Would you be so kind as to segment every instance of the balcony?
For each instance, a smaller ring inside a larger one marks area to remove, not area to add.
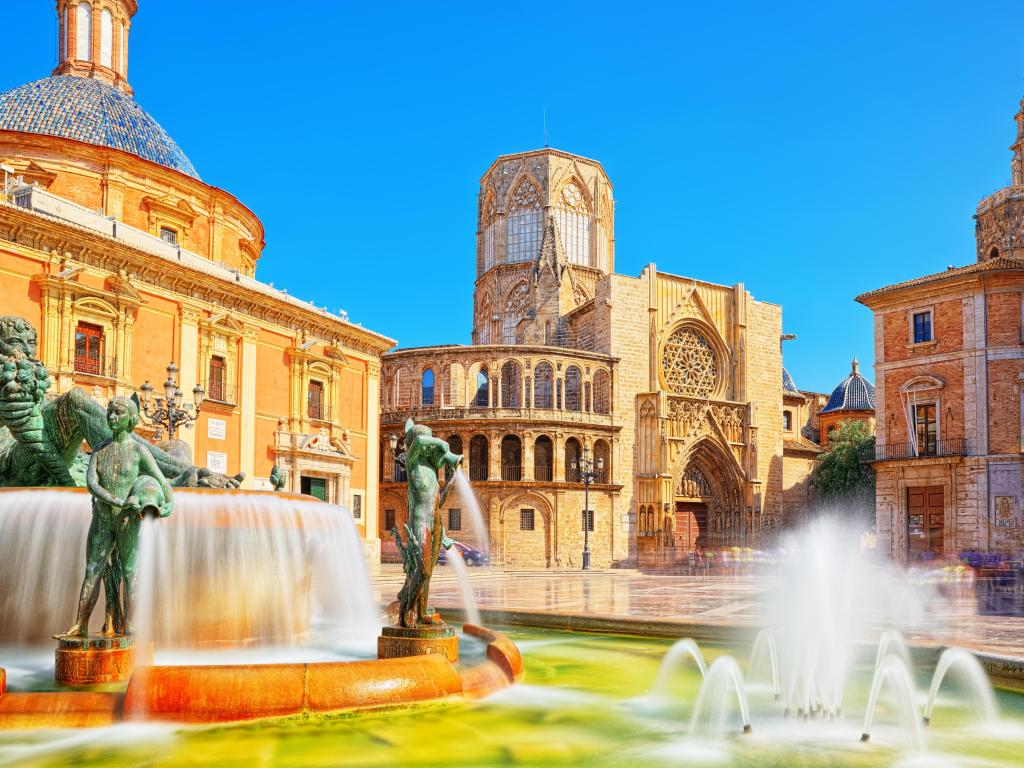
[[[522,480],[522,468],[519,466],[501,466],[501,480],[508,482],[517,482]]]
[[[113,379],[117,377],[117,357],[82,353],[72,349],[69,355],[73,361],[74,373]]]
[[[875,446],[875,461],[884,461],[920,459],[939,457],[963,456],[967,454],[967,442],[965,438],[949,438],[936,441],[924,446],[918,446],[910,442],[901,442],[886,444],[879,444]]]
[[[205,402],[211,402],[217,404],[230,405],[234,405],[238,403],[236,392],[236,388],[232,385],[221,383],[208,383],[206,389]]]
[[[382,422],[389,424],[404,424],[409,417],[418,422],[487,420],[492,421],[538,421],[565,422],[601,426],[613,426],[613,414],[542,408],[509,408],[478,406],[466,407],[462,406],[446,407],[428,405],[426,406],[382,406],[381,414]]]

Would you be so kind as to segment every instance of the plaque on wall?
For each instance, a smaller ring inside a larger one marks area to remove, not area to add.
[[[1015,497],[1011,496],[996,496],[994,500],[995,506],[995,519],[994,524],[996,528],[1014,528],[1016,523],[1015,518]]]
[[[223,419],[209,418],[207,422],[208,428],[208,439],[226,439],[226,421]]]
[[[214,472],[223,473],[227,473],[227,454],[223,452],[211,451],[207,451],[207,467]]]

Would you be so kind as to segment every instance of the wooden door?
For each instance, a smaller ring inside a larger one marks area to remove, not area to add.
[[[682,501],[676,500],[675,505],[675,539],[676,547],[685,551],[693,551],[697,549],[706,549],[708,545],[707,536],[707,522],[708,518],[707,507],[703,502]]]
[[[942,486],[907,488],[908,530],[908,555],[910,560],[924,559],[941,556],[944,551],[944,498]]]

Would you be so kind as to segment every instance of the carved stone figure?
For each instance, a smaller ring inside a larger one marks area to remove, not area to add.
[[[403,559],[405,582],[398,596],[400,607],[399,620],[400,626],[407,628],[433,624],[433,618],[428,615],[427,606],[430,579],[438,558],[440,547],[450,548],[453,542],[445,535],[440,510],[454,482],[455,472],[464,457],[451,453],[448,443],[433,436],[431,430],[423,425],[415,425],[410,418],[405,424],[405,462],[408,478],[408,498],[409,520],[405,527],[405,542],[396,529],[392,531]],[[438,472],[443,466],[446,470],[447,480],[439,494]]]
[[[0,316],[0,486],[70,486],[82,484],[82,479],[69,470],[83,461],[79,457],[82,442],[97,446],[111,439],[112,435],[102,406],[78,388],[51,399],[44,397],[52,383],[45,367],[36,357],[37,332],[28,321],[18,317]],[[148,443],[136,434],[130,438],[146,448],[173,486],[237,489],[245,475],[228,476],[193,466],[190,462],[171,455]]]
[[[98,597],[100,579],[106,583],[107,615],[102,633],[109,636],[129,634],[128,619],[132,614],[137,571],[138,537],[143,516],[149,514],[165,517],[171,514],[173,503],[171,486],[161,472],[147,446],[132,439],[132,433],[139,420],[138,400],[115,396],[108,404],[106,419],[112,434],[111,440],[100,445],[92,454],[87,472],[87,486],[92,496],[92,518],[86,548],[87,561],[76,622],[64,635],[68,637],[88,636],[88,623]]]

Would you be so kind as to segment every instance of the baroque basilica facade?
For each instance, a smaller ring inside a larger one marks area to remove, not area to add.
[[[595,566],[671,566],[698,549],[736,545],[759,546],[804,513],[810,500],[807,481],[819,448],[815,440],[821,395],[800,392],[782,368],[782,307],[757,300],[740,284],[724,286],[663,272],[651,263],[635,276],[615,274],[614,188],[600,163],[551,148],[499,157],[480,179],[472,344],[399,349],[384,355],[382,373],[379,527],[385,532],[406,522],[406,504],[402,470],[388,444],[409,417],[424,423],[466,457],[465,469],[484,520],[474,526],[471,500],[450,495],[444,521],[455,539],[489,546],[492,561],[515,567],[579,567],[586,537]],[[578,469],[586,458],[594,463],[593,483],[586,489]]]

